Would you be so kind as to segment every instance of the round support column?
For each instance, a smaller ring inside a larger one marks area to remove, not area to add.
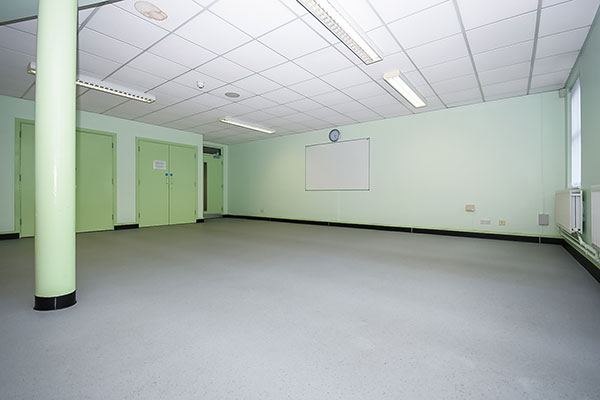
[[[77,0],[39,0],[37,40],[35,121],[35,310],[53,310],[68,307],[76,303],[76,272],[75,203],[76,98],[77,10]]]

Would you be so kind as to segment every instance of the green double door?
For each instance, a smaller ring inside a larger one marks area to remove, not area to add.
[[[223,214],[223,161],[221,156],[215,156],[212,154],[203,154],[204,172],[204,210],[206,214]]]
[[[137,203],[138,207],[138,222],[141,227],[174,224],[191,223],[196,222],[197,216],[197,147],[138,139],[137,173],[138,177]]]
[[[76,228],[77,232],[109,230],[114,229],[114,136],[109,133],[95,132],[78,130],[76,145]],[[35,126],[31,123],[20,123],[20,173],[19,177],[20,191],[20,237],[32,237],[35,233]]]

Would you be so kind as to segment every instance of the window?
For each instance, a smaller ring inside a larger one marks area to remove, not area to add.
[[[571,187],[581,187],[581,105],[581,92],[579,79],[578,78],[570,91],[571,123],[571,147],[570,167],[571,172],[570,183]]]

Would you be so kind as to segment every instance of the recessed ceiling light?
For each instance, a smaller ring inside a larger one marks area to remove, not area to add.
[[[158,21],[162,21],[168,18],[168,15],[155,5],[149,2],[145,1],[137,1],[134,5],[135,9],[140,13],[147,18],[152,19]]]
[[[343,9],[332,0],[297,0],[300,4],[316,18],[367,65],[382,60],[382,58],[375,49],[373,45],[369,43],[366,34],[353,22],[349,16],[344,13]]]
[[[275,133],[275,130],[270,129],[257,126],[252,124],[237,120],[232,119],[228,117],[223,117],[220,121],[224,123],[240,127],[257,131],[268,134],[272,134]]]
[[[78,86],[85,87],[91,89],[96,90],[126,98],[147,103],[152,103],[156,101],[156,98],[150,94],[139,92],[112,84],[108,87],[107,83],[93,78],[81,75],[77,75],[75,84]],[[37,75],[36,65],[35,62],[30,62],[27,69],[28,74]]]
[[[383,75],[384,80],[389,84],[408,101],[416,108],[424,107],[426,104],[416,92],[401,78],[401,74],[399,70],[393,70],[395,71],[388,72]]]
[[[232,98],[236,98],[240,97],[240,94],[235,92],[227,92],[226,91],[225,96]]]

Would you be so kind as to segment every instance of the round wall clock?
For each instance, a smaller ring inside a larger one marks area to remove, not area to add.
[[[332,129],[329,133],[329,137],[330,141],[335,142],[337,142],[340,136],[340,131],[337,129]]]

